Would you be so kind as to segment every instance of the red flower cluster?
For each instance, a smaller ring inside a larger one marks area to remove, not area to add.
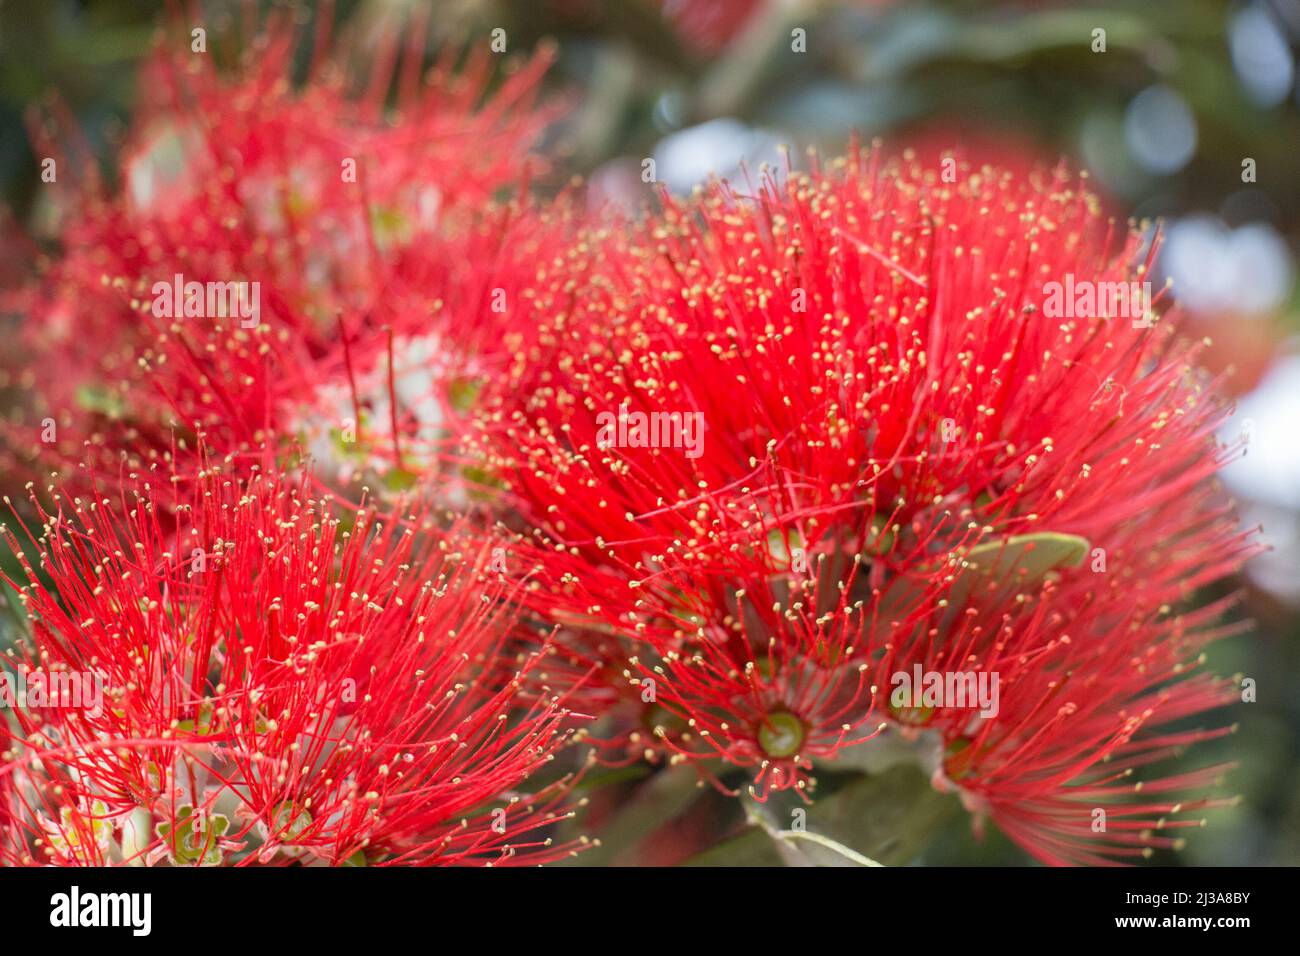
[[[553,843],[543,831],[569,813],[557,807],[565,788],[558,784],[533,795],[516,791],[519,782],[548,763],[570,732],[561,695],[530,696],[521,690],[541,657],[520,652],[506,680],[484,680],[503,667],[503,648],[512,631],[511,594],[501,575],[489,572],[489,545],[441,530],[425,510],[378,517],[365,506],[340,518],[302,482],[260,475],[242,483],[207,462],[190,496],[176,494],[164,473],[133,481],[120,496],[57,502],[54,512],[40,511],[45,534],[39,567],[23,564],[32,585],[15,582],[32,619],[32,640],[14,673],[61,675],[62,694],[17,712],[19,728],[0,761],[9,789],[0,812],[0,859],[7,863],[215,865],[304,861],[353,865],[541,862],[568,854],[573,846]],[[21,542],[7,531],[9,545],[21,554]]]
[[[18,587],[32,623],[10,665],[0,765],[0,861],[19,864],[422,864],[548,862],[581,847],[559,823],[571,815],[571,773],[549,765],[573,733],[564,688],[550,689],[537,673],[545,642],[517,624],[517,589],[502,578],[499,543],[434,509],[432,487],[404,499],[350,503],[319,486],[377,473],[386,491],[437,478],[452,414],[473,392],[466,375],[491,366],[501,343],[476,316],[515,291],[549,224],[499,193],[522,193],[544,162],[528,150],[555,112],[534,103],[546,53],[498,82],[485,52],[454,68],[450,56],[423,75],[424,22],[380,39],[363,93],[318,31],[306,82],[292,82],[298,36],[290,27],[268,27],[232,74],[190,51],[188,38],[166,37],[145,69],[141,106],[121,158],[121,183],[107,188],[75,151],[59,150],[60,252],[20,297],[27,347],[42,358],[28,418],[8,435],[20,451],[40,437],[38,465],[87,464],[31,501],[45,536]],[[313,468],[292,474],[302,451],[317,456]],[[31,535],[8,535],[19,553]]]
[[[545,266],[519,323],[539,326],[554,348],[521,361],[483,400],[478,446],[533,525],[564,586],[534,599],[575,630],[569,657],[580,666],[615,633],[629,658],[630,741],[694,761],[753,767],[757,788],[807,787],[814,764],[889,725],[919,742],[940,786],[953,787],[1045,862],[1096,862],[1169,844],[1162,817],[1200,805],[1167,794],[1206,783],[1214,772],[1137,785],[1134,771],[1220,730],[1174,730],[1174,722],[1228,702],[1232,686],[1202,676],[1173,681],[1194,666],[1221,606],[1186,611],[1185,598],[1238,565],[1250,548],[1210,480],[1224,459],[1212,436],[1224,413],[1156,300],[1131,317],[1108,305],[1051,317],[1052,282],[1109,285],[1141,282],[1153,251],[1141,236],[1100,220],[1088,192],[1058,171],[1021,178],[963,165],[950,184],[935,167],[856,154],[824,171],[769,179],[747,194],[719,185],[630,229],[603,232]],[[892,693],[919,667],[921,673],[992,676],[1001,692],[990,716],[948,701],[924,707]],[[1100,834],[1092,827],[1096,807],[1123,821]]]
[[[555,111],[534,105],[547,54],[542,53],[488,94],[491,57],[484,52],[455,73],[449,59],[422,75],[424,24],[416,22],[404,44],[390,31],[378,45],[365,91],[354,92],[352,73],[331,62],[329,36],[317,35],[307,83],[291,83],[297,33],[270,27],[231,76],[172,36],[144,67],[143,101],[122,153],[121,182],[107,190],[90,162],[42,126],[35,135],[65,171],[56,186],[62,204],[61,253],[19,305],[38,321],[25,324],[26,346],[47,358],[38,402],[14,442],[21,451],[39,439],[77,462],[89,440],[112,465],[125,447],[137,466],[166,452],[175,436],[190,443],[199,429],[226,450],[248,452],[298,441],[324,452],[345,475],[403,465],[401,442],[432,444],[440,440],[463,354],[449,340],[491,296],[511,211],[490,206],[499,191],[521,191],[544,162],[529,150]]]
[[[1252,548],[1212,481],[1229,453],[1212,437],[1225,412],[1161,296],[1144,285],[1155,242],[1106,218],[1082,182],[1062,170],[1015,171],[859,151],[805,174],[774,171],[744,190],[720,183],[632,222],[582,222],[566,196],[546,204],[525,194],[538,162],[526,152],[553,113],[533,107],[543,57],[488,93],[485,60],[423,80],[420,44],[381,43],[366,93],[355,96],[318,37],[307,83],[290,83],[295,34],[273,28],[233,78],[172,47],[146,67],[147,95],[114,190],[89,178],[64,212],[61,252],[21,302],[46,372],[24,438],[53,426],[41,464],[90,458],[67,491],[32,498],[45,538],[17,581],[32,626],[13,664],[36,689],[0,728],[0,861],[14,863],[413,864],[555,860],[582,841],[551,840],[571,778],[544,772],[583,713],[606,759],[687,762],[725,791],[814,793],[818,769],[898,737],[932,777],[1046,863],[1114,863],[1174,844],[1222,768],[1167,772],[1164,760],[1228,728],[1204,716],[1236,691],[1197,669],[1228,601],[1193,608],[1191,595],[1236,568]],[[362,475],[411,498],[334,496]]]

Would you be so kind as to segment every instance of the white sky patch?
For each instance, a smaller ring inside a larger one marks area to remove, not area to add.
[[[1168,229],[1160,260],[1161,267],[1174,281],[1173,292],[1182,305],[1199,312],[1228,312],[1236,316],[1269,314],[1281,307],[1290,293],[1294,278],[1294,267],[1286,241],[1269,225],[1254,223],[1233,230],[1215,216],[1197,215],[1175,222]]]
[[[1246,573],[1258,586],[1292,603],[1300,603],[1300,439],[1300,355],[1280,360],[1256,389],[1240,401],[1235,413],[1219,434],[1225,442],[1236,441],[1244,432],[1250,436],[1247,454],[1229,465],[1222,473],[1223,481],[1240,503],[1243,525],[1263,524],[1263,541],[1273,549],[1251,560]]]
[[[761,164],[766,163],[783,170],[785,159],[780,147],[782,140],[770,131],[750,127],[734,119],[717,119],[672,133],[661,140],[653,151],[657,178],[676,193],[685,193],[714,176],[735,181],[740,180],[742,166],[746,166],[755,177]]]

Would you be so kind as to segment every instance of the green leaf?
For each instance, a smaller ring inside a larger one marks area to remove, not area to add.
[[[950,608],[960,608],[977,591],[1001,583],[1006,591],[1017,591],[1033,587],[1062,568],[1079,566],[1089,553],[1090,541],[1080,536],[1055,532],[1039,532],[988,541],[976,546],[955,565],[944,565],[954,577],[950,589],[932,595],[933,600],[946,599]],[[936,567],[913,572],[895,578],[886,585],[880,603],[880,619],[886,624],[903,619],[926,599],[935,576],[944,569]]]
[[[963,605],[974,589],[989,583],[1006,581],[1017,589],[1038,584],[1059,568],[1079,566],[1089,552],[1089,541],[1079,536],[1054,532],[1039,532],[983,543],[971,549],[957,574],[948,597],[951,605]]]
[[[924,772],[916,765],[897,765],[884,772],[870,775],[819,773],[819,777],[839,785],[805,808],[795,795],[773,794],[765,804],[747,800],[747,812],[753,822],[769,839],[788,866],[831,866],[906,865],[916,857],[960,806],[955,796],[936,793]],[[802,820],[796,819],[799,809],[805,814]]]
[[[773,841],[761,827],[751,825],[739,834],[715,845],[684,862],[682,866],[695,867],[782,867],[786,862],[777,849]]]
[[[637,846],[650,837],[661,827],[684,813],[701,795],[700,780],[692,768],[679,767],[662,770],[642,784],[622,803],[619,811],[602,828],[599,845],[583,852],[579,864],[585,866],[611,865],[612,861],[634,859]]]

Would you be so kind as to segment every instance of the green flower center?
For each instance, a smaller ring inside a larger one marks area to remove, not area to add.
[[[759,726],[757,736],[760,747],[767,756],[777,759],[785,759],[797,755],[804,741],[805,731],[803,722],[797,716],[785,711],[779,711],[768,715]]]

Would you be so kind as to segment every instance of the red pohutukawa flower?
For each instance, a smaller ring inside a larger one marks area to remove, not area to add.
[[[363,506],[339,515],[311,496],[306,478],[288,480],[258,472],[241,482],[208,461],[197,479],[179,483],[160,473],[129,482],[119,497],[63,498],[41,513],[45,533],[38,566],[24,565],[30,582],[14,582],[31,619],[31,637],[10,664],[26,691],[0,762],[0,861],[11,864],[246,865],[255,864],[412,865],[537,863],[571,854],[579,843],[552,841],[553,826],[566,818],[567,776],[523,790],[573,733],[563,696],[526,690],[541,656],[513,632],[512,587],[490,569],[489,545],[440,530],[424,508],[380,519]]]
[[[194,52],[189,33],[166,35],[143,73],[142,102],[120,156],[120,181],[107,187],[77,152],[56,147],[52,130],[36,130],[46,154],[59,156],[60,251],[21,303],[28,345],[44,356],[42,378],[32,383],[41,400],[23,433],[27,445],[40,441],[79,462],[87,439],[104,448],[112,461],[125,449],[145,461],[202,428],[222,451],[240,451],[287,439],[328,451],[339,469],[361,471],[375,454],[389,467],[402,457],[401,438],[428,443],[437,439],[457,360],[439,330],[476,312],[499,284],[487,278],[500,252],[506,215],[484,211],[498,193],[520,193],[544,162],[531,148],[556,111],[535,103],[549,54],[543,51],[488,92],[498,59],[484,47],[458,67],[450,54],[424,72],[426,21],[417,18],[401,40],[393,30],[378,44],[368,78],[330,58],[329,18],[322,18],[305,81],[292,81],[297,31],[272,24],[246,52],[237,70],[218,69],[215,52]],[[430,384],[440,373],[451,382],[441,393]]]
[[[559,584],[533,591],[532,600],[564,627],[567,660],[582,673],[593,646],[621,643],[630,690],[605,668],[607,691],[655,718],[635,739],[707,768],[747,766],[758,788],[809,788],[814,764],[874,735],[881,723],[916,743],[940,788],[956,788],[980,818],[990,814],[1035,857],[1050,863],[1120,860],[1171,844],[1183,812],[1209,803],[1202,791],[1222,768],[1162,779],[1155,764],[1190,743],[1220,733],[1197,718],[1232,699],[1231,684],[1191,674],[1225,604],[1185,611],[1187,597],[1237,566],[1252,547],[1212,483],[1227,454],[1212,436],[1225,411],[1177,333],[1177,316],[1143,284],[1155,247],[1148,234],[1105,220],[1081,182],[1060,169],[1020,177],[967,163],[939,166],[857,152],[811,174],[771,174],[747,191],[716,184],[686,203],[666,198],[659,213],[627,229],[597,231],[545,261],[513,320],[538,329],[539,347],[482,397],[477,440],[484,461],[536,532]]]

